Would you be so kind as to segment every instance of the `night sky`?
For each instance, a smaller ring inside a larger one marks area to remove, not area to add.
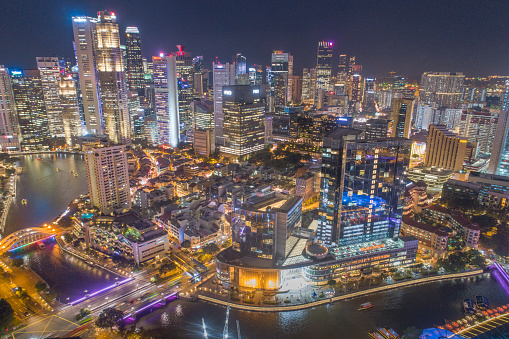
[[[142,36],[144,56],[148,58],[162,51],[169,53],[176,50],[177,43],[183,45],[194,55],[204,55],[206,67],[211,68],[210,63],[217,55],[222,62],[229,62],[238,51],[247,57],[248,66],[254,64],[268,65],[271,53],[274,48],[289,51],[294,55],[295,73],[300,74],[303,67],[316,67],[316,48],[318,40],[334,41],[334,66],[337,66],[339,53],[347,53],[355,55],[365,74],[373,76],[393,71],[415,78],[424,71],[447,71],[464,72],[468,77],[497,74],[509,74],[509,1],[486,0],[482,1],[456,0],[429,1],[423,0],[328,1],[314,0],[303,1],[261,0],[243,1],[222,0],[197,1],[189,0],[135,1],[17,0],[3,0],[0,9],[0,63],[10,67],[35,68],[35,57],[55,55],[73,57],[71,15],[96,16],[98,10],[107,9],[115,12],[122,34],[127,26],[138,26]]]

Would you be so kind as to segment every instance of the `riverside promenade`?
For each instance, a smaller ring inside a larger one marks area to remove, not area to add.
[[[477,270],[465,272],[429,277],[382,286],[329,298],[325,298],[311,302],[299,304],[282,306],[261,306],[241,304],[222,300],[200,294],[197,295],[198,299],[204,301],[246,311],[257,312],[278,312],[295,311],[333,303],[337,301],[345,300],[390,290],[411,286],[453,279],[469,277],[483,274],[483,270]]]

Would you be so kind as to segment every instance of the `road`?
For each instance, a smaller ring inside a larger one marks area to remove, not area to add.
[[[184,272],[177,276],[167,281],[156,284],[150,282],[150,279],[158,272],[142,272],[134,275],[134,279],[105,292],[84,301],[74,306],[67,304],[49,315],[43,314],[38,314],[27,319],[27,326],[13,333],[14,338],[24,338],[43,337],[53,333],[63,335],[68,333],[81,326],[75,318],[82,308],[90,309],[92,318],[98,316],[103,309],[110,307],[114,307],[127,313],[142,307],[167,294],[177,292],[187,295],[196,291],[196,287],[202,282],[198,281],[190,281],[191,274]],[[188,263],[192,260],[184,254],[177,250],[174,254],[180,259]],[[204,276],[209,277],[215,272],[215,264],[212,264]],[[89,334],[94,335],[92,325],[84,331],[90,330]],[[7,293],[6,287],[0,290],[2,294]],[[181,266],[188,268],[193,268],[188,264]]]

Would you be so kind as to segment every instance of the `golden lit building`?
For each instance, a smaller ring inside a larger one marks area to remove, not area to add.
[[[448,170],[458,171],[463,169],[463,164],[467,148],[467,139],[449,131],[445,125],[430,125],[426,143],[427,145],[424,165],[442,168]]]

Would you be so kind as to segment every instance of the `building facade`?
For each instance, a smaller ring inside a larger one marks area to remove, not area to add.
[[[442,168],[448,170],[458,171],[463,169],[463,164],[467,148],[467,138],[461,137],[450,131],[449,131],[445,125],[430,125],[426,145],[426,152],[424,165]]]
[[[98,145],[91,144],[89,145],[84,145],[85,159],[87,174],[87,180],[91,204],[98,207],[101,212],[108,215],[114,211],[121,211],[131,209],[131,202],[129,180],[127,157],[125,149],[125,145],[120,145],[101,147],[97,147]]]

